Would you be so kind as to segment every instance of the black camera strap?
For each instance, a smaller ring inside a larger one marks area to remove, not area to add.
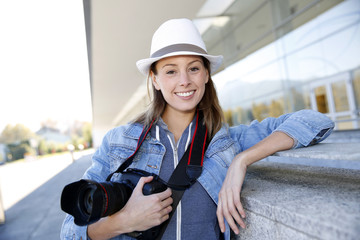
[[[201,174],[202,170],[203,160],[206,149],[209,142],[207,139],[207,128],[203,122],[203,113],[198,110],[197,113],[195,129],[192,139],[191,145],[188,148],[172,174],[167,185],[171,188],[179,190],[187,188],[192,185]],[[136,149],[132,155],[125,160],[119,167],[116,171],[112,173],[107,177],[106,181],[109,181],[114,173],[123,173],[131,164],[137,152],[141,146],[152,126],[153,126],[154,120],[153,120],[150,125],[144,126],[143,130],[139,138]]]
[[[165,231],[168,224],[175,211],[177,206],[181,199],[185,190],[191,186],[197,179],[201,175],[204,156],[205,152],[210,141],[207,137],[208,133],[206,125],[203,122],[203,115],[202,111],[197,110],[197,113],[195,129],[192,139],[191,145],[189,146],[173,172],[168,182],[166,185],[172,189],[173,206],[173,210],[170,214],[169,219],[162,224],[160,233],[156,239],[160,239]],[[131,164],[136,154],[151,128],[153,126],[154,120],[153,120],[150,125],[144,127],[138,141],[136,149],[132,155],[114,172],[107,177],[108,182],[115,173],[123,173]]]
[[[186,151],[178,164],[172,174],[168,182],[168,185],[172,190],[173,205],[172,203],[173,211],[169,215],[169,219],[162,224],[160,232],[156,239],[159,240],[161,239],[171,219],[174,214],[177,207],[186,189],[190,187],[196,180],[201,174],[202,170],[203,161],[205,152],[210,141],[207,141],[207,129],[203,121],[203,114],[198,112],[196,122],[195,130],[193,136],[191,144]]]

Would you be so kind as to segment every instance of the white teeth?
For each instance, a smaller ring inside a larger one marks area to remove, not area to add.
[[[178,96],[185,97],[192,95],[194,92],[195,91],[192,91],[188,92],[180,92],[176,93]]]

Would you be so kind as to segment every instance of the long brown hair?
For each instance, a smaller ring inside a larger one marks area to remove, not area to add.
[[[205,91],[204,95],[202,99],[198,105],[198,109],[202,111],[204,116],[204,121],[208,129],[210,137],[213,137],[220,129],[224,121],[224,117],[223,112],[218,99],[215,87],[210,74],[210,63],[205,57],[201,57],[203,61],[205,68],[208,72],[209,79],[205,86]],[[156,76],[157,72],[156,67],[156,62],[151,65],[148,76],[147,80],[148,94],[151,101],[149,105],[147,110],[135,118],[133,122],[141,123],[142,124],[147,125],[151,123],[153,119],[158,120],[165,109],[167,103],[166,102],[160,90],[156,90],[153,85],[150,80],[150,72],[153,72]],[[149,88],[149,84],[152,84],[152,100]]]

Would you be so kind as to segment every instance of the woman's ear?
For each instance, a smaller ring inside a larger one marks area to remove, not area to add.
[[[160,90],[160,87],[157,81],[155,74],[152,72],[150,74],[152,82],[152,83],[154,86],[156,90]]]
[[[209,71],[206,71],[206,79],[205,84],[207,84],[209,80]]]

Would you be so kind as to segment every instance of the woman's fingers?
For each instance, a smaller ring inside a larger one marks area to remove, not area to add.
[[[226,188],[224,185],[219,194],[219,199],[218,203],[217,216],[219,224],[220,229],[223,233],[225,231],[225,227],[224,218],[226,220],[232,230],[237,234],[239,233],[239,229],[237,224],[244,228],[246,227],[244,222],[242,218],[245,218],[245,212],[240,201],[240,190],[237,188]]]
[[[170,188],[167,188],[165,191],[155,194],[158,195],[160,200],[162,201],[167,199],[171,197],[172,193]]]
[[[223,234],[225,231],[225,225],[223,212],[222,207],[222,203],[219,198],[219,200],[218,205],[216,213],[220,229]]]
[[[151,182],[153,180],[153,176],[150,176],[146,177],[141,177],[138,182],[133,192],[142,193],[142,190],[145,184]]]
[[[240,200],[240,189],[239,189],[235,191],[233,196],[234,202],[235,208],[236,206],[237,214],[238,212],[241,216],[241,218],[245,218],[246,217],[245,212]],[[244,226],[240,225],[243,228],[245,228],[245,225],[244,223]],[[240,218],[241,222],[243,222],[242,219],[241,220]]]
[[[220,212],[218,216],[222,217],[221,222],[225,218],[231,229],[237,234],[239,233],[239,230],[234,220],[235,219],[236,221],[239,215],[236,211],[233,211],[234,208],[232,202],[232,193],[224,191],[221,191],[219,197],[219,203],[222,203],[217,207],[221,206]],[[225,225],[223,224],[220,228],[223,233],[225,230]],[[220,223],[219,221],[219,225],[220,227]]]

